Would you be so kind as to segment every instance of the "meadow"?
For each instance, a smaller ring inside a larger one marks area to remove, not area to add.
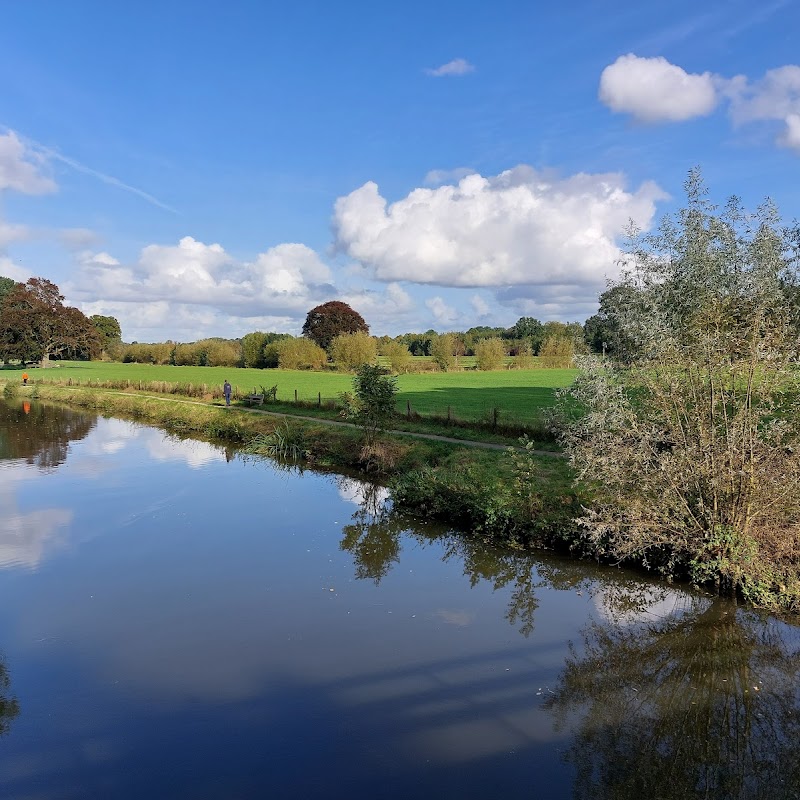
[[[400,413],[412,412],[424,415],[436,414],[444,416],[450,413],[454,418],[466,421],[490,419],[497,408],[501,422],[525,424],[538,422],[542,410],[553,405],[556,389],[570,384],[576,375],[574,369],[530,369],[489,371],[466,370],[443,373],[415,373],[399,376],[397,408]],[[234,398],[243,396],[256,389],[277,385],[279,401],[335,401],[341,393],[352,389],[351,375],[329,371],[299,371],[289,370],[155,365],[98,361],[94,362],[61,362],[51,369],[27,368],[31,381],[85,383],[92,381],[163,382],[204,385],[219,392],[225,379],[234,386]],[[21,377],[23,370],[6,368],[1,377],[8,378],[17,373]]]

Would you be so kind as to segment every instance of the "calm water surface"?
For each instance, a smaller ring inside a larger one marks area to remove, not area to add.
[[[800,798],[800,636],[789,624],[617,571],[551,558],[488,549],[471,540],[391,514],[382,490],[345,477],[293,471],[207,443],[172,438],[153,428],[33,403],[0,404],[0,787],[0,797],[23,798]]]

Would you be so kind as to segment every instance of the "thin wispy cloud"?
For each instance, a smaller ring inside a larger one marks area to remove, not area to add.
[[[466,60],[462,58],[457,58],[436,68],[429,68],[424,71],[427,75],[435,77],[446,77],[461,76],[471,72],[475,71],[475,67]]]
[[[31,138],[22,136],[16,132],[28,147],[36,151],[39,155],[51,160],[60,162],[78,172],[91,176],[104,183],[135,195],[143,199],[148,203],[171,213],[178,214],[176,209],[164,203],[152,195],[115,177],[94,169],[47,146]],[[1,126],[7,133],[16,133],[7,126]]]

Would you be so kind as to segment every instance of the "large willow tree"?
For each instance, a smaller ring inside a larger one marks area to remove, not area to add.
[[[569,392],[573,417],[563,437],[588,499],[581,521],[601,554],[622,560],[633,559],[703,583],[713,582],[722,593],[739,593],[759,605],[800,607],[800,411],[797,388],[798,331],[795,300],[798,257],[798,228],[783,226],[773,205],[769,203],[747,214],[733,198],[720,213],[709,202],[699,174],[693,171],[686,182],[688,202],[683,210],[664,220],[655,234],[635,234],[623,264],[621,301],[612,309],[613,321],[631,345],[624,361],[584,360],[580,377]]]

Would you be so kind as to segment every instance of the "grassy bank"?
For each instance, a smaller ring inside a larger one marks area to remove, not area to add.
[[[574,543],[572,519],[577,512],[568,465],[564,459],[523,454],[513,458],[504,450],[486,450],[445,442],[385,435],[370,449],[363,448],[361,431],[304,419],[288,419],[169,396],[150,397],[135,393],[39,383],[25,387],[12,383],[15,401],[30,399],[60,402],[106,414],[128,417],[159,426],[179,434],[195,433],[236,443],[253,453],[294,460],[306,465],[332,469],[341,468],[357,469],[390,484],[396,506],[429,518],[440,519],[488,541],[523,547],[550,547]]]
[[[543,410],[552,406],[556,389],[570,384],[577,373],[573,369],[531,369],[486,372],[474,371],[411,374],[398,377],[397,409],[400,414],[431,415],[470,422],[496,419],[503,424],[536,426],[540,423]],[[256,387],[278,385],[278,401],[326,404],[335,401],[341,393],[351,389],[352,376],[328,371],[311,371],[243,369],[216,367],[170,366],[105,362],[61,362],[58,367],[46,370],[27,368],[33,383],[70,381],[74,383],[115,382],[148,383],[158,381],[203,387],[214,397],[221,396],[221,386],[226,378],[234,386],[234,398],[246,395]],[[0,370],[0,380],[21,381],[22,369]]]

